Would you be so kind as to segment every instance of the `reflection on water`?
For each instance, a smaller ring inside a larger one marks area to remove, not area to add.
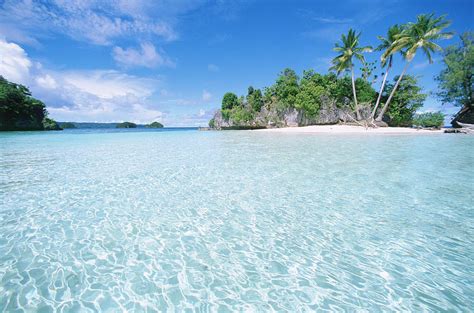
[[[324,309],[417,311],[468,310],[474,306],[474,217],[472,191],[474,180],[472,176],[474,136],[330,136],[274,134],[247,132],[208,132],[186,131],[162,132],[117,132],[72,130],[63,132],[0,134],[0,311],[24,310],[133,311],[197,310],[206,311],[311,311]]]

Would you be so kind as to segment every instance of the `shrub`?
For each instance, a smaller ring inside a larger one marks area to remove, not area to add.
[[[209,124],[208,124],[210,128],[215,128],[215,120],[213,117],[209,122]]]
[[[252,112],[246,108],[241,106],[240,106],[233,108],[230,113],[230,116],[234,122],[240,125],[243,124],[250,122],[254,117],[253,112]]]
[[[58,124],[58,123],[51,119],[47,117],[45,117],[42,122],[44,131],[45,130],[62,130],[62,129]]]
[[[428,127],[432,127],[439,128],[443,125],[444,121],[444,114],[438,111],[439,112],[430,112],[418,114],[416,114],[413,120],[413,125],[415,126]]]

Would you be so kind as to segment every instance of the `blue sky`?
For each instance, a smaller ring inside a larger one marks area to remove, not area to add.
[[[362,44],[377,46],[376,35],[384,35],[391,24],[414,21],[418,13],[446,14],[453,23],[449,30],[458,34],[473,29],[474,0],[430,1],[364,0],[354,1],[265,1],[143,0],[96,0],[16,1],[0,0],[0,74],[13,81],[29,86],[33,94],[45,102],[52,117],[60,121],[96,121],[100,122],[129,121],[144,123],[157,120],[168,126],[204,126],[218,107],[223,94],[228,91],[244,95],[249,85],[259,88],[272,84],[281,70],[289,66],[301,74],[304,69],[314,69],[319,72],[327,72],[330,60],[335,55],[332,49],[340,34],[352,27],[362,32]],[[408,72],[417,75],[426,93],[436,91],[436,83],[433,78],[442,68],[441,55],[435,56],[435,64],[429,64],[422,54],[418,54]],[[423,110],[440,110],[451,115],[457,110],[449,106],[442,106],[435,97],[429,96]],[[396,59],[392,74],[396,75],[401,70],[402,60]],[[440,43],[441,47],[457,43],[458,37]],[[367,54],[367,60],[378,60],[379,53]]]

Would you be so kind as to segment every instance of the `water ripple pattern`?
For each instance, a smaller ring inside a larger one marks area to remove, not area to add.
[[[100,132],[72,130],[61,132],[0,133],[0,311],[15,312],[194,312],[276,311],[283,312],[337,311],[470,311],[474,306],[474,137],[457,135],[406,136],[314,135],[260,133],[244,131],[212,132],[185,131],[167,132]]]

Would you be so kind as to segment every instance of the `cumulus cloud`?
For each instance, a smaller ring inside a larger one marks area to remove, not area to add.
[[[212,94],[206,90],[203,90],[202,96],[202,100],[208,102],[206,101],[210,101],[212,98]]]
[[[55,79],[48,74],[45,75],[36,77],[36,82],[38,85],[39,86],[45,89],[56,89],[57,87],[57,83]]]
[[[158,52],[153,44],[149,43],[141,43],[140,49],[128,48],[124,49],[120,47],[114,47],[112,54],[115,61],[119,64],[126,67],[143,67],[154,68],[160,66],[174,66],[174,62],[171,61],[162,50]]]
[[[106,69],[84,70],[55,70],[42,65],[29,57],[23,48],[19,45],[0,39],[0,73],[11,81],[28,85],[34,96],[45,102],[51,117],[59,121],[90,121],[101,122],[130,121],[138,123],[146,123],[156,120],[163,122],[167,125],[182,126],[190,126],[207,125],[207,121],[212,117],[213,112],[196,107],[212,99],[212,94],[206,90],[202,91],[201,99],[191,99],[183,98],[165,99],[171,94],[164,88],[162,79],[143,77],[127,74],[121,71]],[[183,107],[188,107],[192,110],[198,110],[196,114],[190,114],[165,111],[159,108],[175,108],[176,106]]]
[[[23,48],[18,45],[14,43],[10,43],[4,40],[0,39],[0,75],[4,76],[7,80],[13,81],[17,83],[27,84],[29,79],[30,68],[32,67],[32,62],[31,62]]]
[[[86,92],[99,98],[105,99],[109,99],[131,95],[139,97],[147,97],[151,95],[154,90],[153,85],[158,81],[151,79],[140,78],[113,70],[89,70],[87,71],[76,71],[62,72],[60,75],[66,84],[74,87],[82,92]]]
[[[160,81],[153,79],[137,77],[112,70],[90,70],[84,71],[50,72],[51,76],[62,86],[53,91],[49,90],[45,93],[42,89],[34,88],[37,94],[48,100],[48,110],[52,116],[60,120],[91,121],[117,121],[126,120],[141,123],[152,121],[163,116],[161,111],[149,105],[149,99],[160,85]]]
[[[134,76],[114,70],[82,70],[56,71],[45,68],[39,63],[35,62],[29,58],[23,48],[16,44],[0,39],[0,73],[6,78],[11,81],[28,85],[34,96],[44,101],[51,116],[60,121],[101,121],[105,122],[126,120],[143,123],[158,119],[163,117],[163,113],[159,110],[150,105],[150,98],[160,86],[161,82],[155,79]]]

